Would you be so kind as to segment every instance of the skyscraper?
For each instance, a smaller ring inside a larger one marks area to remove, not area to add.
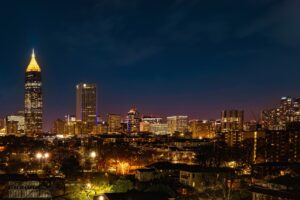
[[[244,111],[240,110],[223,110],[221,114],[221,132],[224,134],[225,138],[225,142],[230,146],[239,146],[242,141],[243,131],[244,115]]]
[[[83,84],[78,84],[76,87],[76,119],[82,121],[86,126],[87,127],[85,133],[91,133],[93,129],[93,127],[97,125],[97,88],[96,84],[81,83]]]
[[[25,75],[25,107],[24,111],[25,121],[25,134],[33,136],[42,133],[42,128],[43,122],[42,118],[43,114],[42,110],[43,110],[42,86],[41,71],[41,69],[38,64],[36,60],[34,50],[33,50],[30,63],[27,67]]]
[[[127,117],[127,132],[129,133],[136,132],[140,131],[140,126],[139,128],[140,122],[140,115],[136,108],[134,106],[133,108],[129,110]]]

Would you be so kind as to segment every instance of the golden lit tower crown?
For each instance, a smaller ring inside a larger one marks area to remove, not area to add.
[[[35,56],[34,49],[33,49],[30,62],[28,66],[27,67],[26,72],[41,72],[41,69],[38,64],[35,58]]]

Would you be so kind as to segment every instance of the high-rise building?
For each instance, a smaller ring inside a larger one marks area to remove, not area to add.
[[[139,113],[135,107],[131,109],[130,109],[127,116],[127,132],[129,133],[136,132],[140,131],[140,117]]]
[[[53,133],[57,134],[61,134],[62,135],[66,134],[67,130],[66,132],[66,121],[62,119],[56,119],[53,124]]]
[[[243,128],[244,118],[244,112],[239,110],[223,110],[221,114],[221,131],[224,135],[225,139],[225,142],[230,146],[239,146],[242,141]]]
[[[86,124],[79,120],[76,120],[76,117],[72,115],[66,115],[65,118],[65,131],[64,131],[66,135],[81,135],[81,136],[87,132],[86,128]]]
[[[17,132],[15,132],[15,133],[19,132],[17,133],[24,133],[25,123],[24,113],[25,112],[21,111],[16,114],[7,116],[5,120],[6,127],[8,123],[9,125],[11,121],[17,122]],[[11,131],[10,133],[12,133]]]
[[[36,60],[35,54],[33,50],[31,60],[28,66],[27,67],[25,75],[25,107],[24,111],[25,121],[25,134],[32,136],[43,133],[42,132],[43,124],[43,107],[42,88],[41,69]]]
[[[300,162],[300,123],[298,122],[292,122],[286,124],[286,129],[284,130],[266,130],[265,135],[265,146],[266,144],[265,153],[265,161],[268,162]]]
[[[243,130],[244,114],[244,112],[239,110],[223,110],[221,114],[221,131],[224,132],[232,131]]]
[[[281,100],[280,104],[278,107],[268,110],[264,110],[262,113],[262,124],[264,129],[273,130],[283,130],[286,128],[286,124],[288,123],[295,122],[299,122],[300,120],[300,101],[299,97],[298,99],[290,97],[282,97]]]
[[[114,133],[121,132],[122,128],[121,123],[121,116],[117,114],[108,114],[108,133]]]
[[[172,134],[177,132],[178,133],[186,133],[188,130],[188,116],[169,116],[171,117],[167,117],[168,131],[168,132]]]
[[[81,83],[83,84],[78,84],[76,87],[76,119],[82,121],[83,125],[85,123],[87,128],[85,133],[84,134],[88,133],[92,133],[93,127],[97,125],[97,89],[96,84],[95,84]]]

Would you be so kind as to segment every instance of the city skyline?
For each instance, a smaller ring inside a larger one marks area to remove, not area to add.
[[[19,13],[13,17],[1,17],[2,28],[12,34],[0,33],[2,55],[0,72],[4,75],[0,87],[0,103],[4,106],[1,118],[22,109],[23,104],[20,100],[23,95],[23,73],[30,50],[34,47],[39,54],[39,59],[44,69],[43,75],[45,96],[44,109],[46,126],[48,130],[53,120],[68,114],[75,114],[74,89],[75,85],[81,82],[92,82],[98,84],[98,89],[102,95],[98,100],[100,115],[104,116],[108,113],[126,113],[134,104],[142,113],[157,115],[164,117],[176,114],[182,114],[201,119],[219,118],[221,110],[231,108],[245,110],[246,119],[252,118],[252,113],[259,117],[261,111],[276,103],[281,96],[300,96],[297,87],[300,83],[297,77],[299,70],[299,36],[297,27],[299,17],[295,9],[300,3],[296,1],[283,2],[275,1],[258,2],[247,1],[240,3],[234,1],[229,3],[221,2],[217,5],[192,1],[188,3],[167,1],[159,4],[134,1],[130,4],[125,4],[118,1],[103,1],[99,3],[92,1],[80,2],[75,0],[71,5],[63,1],[59,7],[49,1],[41,3],[33,1],[27,4],[12,2],[6,2],[4,7],[15,9],[1,10],[1,15],[10,16]],[[61,99],[60,104],[56,104],[56,99]],[[134,17],[140,15],[144,21]],[[182,28],[190,35],[183,33]],[[236,11],[229,15],[230,10]],[[155,11],[157,16],[151,15]],[[130,26],[135,23],[139,26]],[[69,5],[72,9],[66,9]]]
[[[42,123],[46,125],[43,128],[44,131],[49,131],[53,128],[53,124],[54,120],[59,119],[63,119],[67,116],[72,115],[70,116],[75,116],[79,120],[83,120],[78,117],[78,105],[75,104],[78,100],[78,87],[83,88],[87,85],[94,87],[95,91],[92,92],[98,93],[98,89],[95,83],[85,82],[83,83],[78,83],[74,86],[76,90],[73,101],[75,108],[68,113],[54,117],[51,120],[43,118]],[[205,116],[201,118],[199,115],[188,115],[187,112],[180,112],[182,113],[175,112],[166,114],[158,113],[152,114],[154,113],[146,113],[142,111],[142,115],[149,115],[155,117],[162,117],[166,118],[172,115],[177,115],[186,114],[190,119],[211,120],[221,119],[221,115],[224,110],[229,108],[223,108],[217,113],[215,113],[214,117],[207,117]],[[256,110],[256,114],[253,110],[248,110],[244,108],[236,106],[228,107],[231,109],[241,108],[246,113],[246,120],[256,120],[261,121],[261,115],[264,110],[273,108],[271,106],[275,106],[279,103],[277,102],[270,106],[270,101],[269,105],[261,110]],[[26,68],[26,73],[28,73],[28,69],[31,70],[41,72],[41,70],[35,59],[35,53],[34,48],[32,50],[30,63]],[[94,117],[98,116],[105,120],[109,114],[114,113],[109,111],[106,113],[99,112],[98,107],[99,102],[98,98],[95,98],[96,102],[95,107],[96,105],[96,111],[95,109],[96,114]],[[125,120],[126,112],[114,112],[121,115]],[[11,114],[15,114],[24,109],[20,109],[15,111],[12,111],[5,116]],[[127,109],[136,108],[135,104],[133,104]],[[283,96],[282,94],[281,98],[288,97],[292,96]],[[247,117],[248,113],[248,119]]]

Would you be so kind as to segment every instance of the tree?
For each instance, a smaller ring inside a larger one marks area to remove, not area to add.
[[[65,174],[67,178],[74,177],[74,178],[78,176],[80,173],[82,169],[77,158],[75,156],[71,156],[69,157],[64,159],[61,166],[60,170]]]
[[[123,178],[119,178],[121,179],[118,179],[115,183],[112,188],[112,191],[116,193],[119,192],[126,192],[132,189],[133,189],[133,184],[130,180]]]

